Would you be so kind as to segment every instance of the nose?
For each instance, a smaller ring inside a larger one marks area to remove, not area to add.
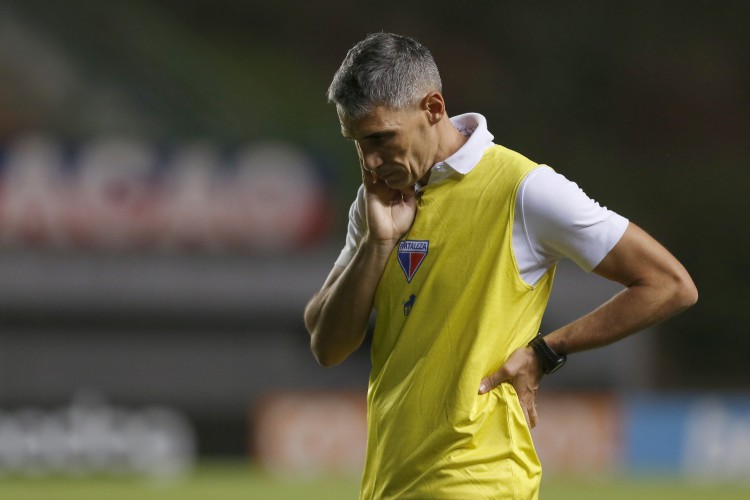
[[[382,157],[379,152],[375,149],[369,148],[364,148],[360,145],[357,145],[357,150],[365,168],[371,171],[375,171],[383,162]]]

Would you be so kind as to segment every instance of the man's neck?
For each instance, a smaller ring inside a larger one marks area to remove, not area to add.
[[[447,117],[447,114],[446,117],[438,126],[442,128],[439,130],[440,138],[435,158],[435,163],[444,161],[458,151],[467,141],[468,137],[462,134],[452,123]]]

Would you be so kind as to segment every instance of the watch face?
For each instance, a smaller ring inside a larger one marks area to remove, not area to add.
[[[566,361],[566,357],[565,356],[561,356],[555,364],[555,365],[550,367],[548,371],[546,371],[546,374],[550,374],[554,373],[560,369],[564,365]]]

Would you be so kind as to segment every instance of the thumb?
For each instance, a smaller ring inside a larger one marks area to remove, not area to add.
[[[480,385],[478,394],[484,394],[488,392],[496,387],[502,383],[511,380],[503,365],[497,371],[486,377],[482,379]]]

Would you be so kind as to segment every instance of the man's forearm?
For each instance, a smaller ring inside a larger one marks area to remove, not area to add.
[[[610,344],[631,334],[667,319],[681,312],[694,304],[697,300],[697,291],[689,277],[676,274],[668,279],[650,282],[632,284],[609,301],[590,313],[546,336],[545,340],[556,352],[568,354],[595,348]]]
[[[364,239],[353,259],[340,275],[330,277],[324,286],[309,302],[305,311],[305,324],[311,336],[311,349],[318,362],[325,366],[331,366],[341,362],[360,346],[365,336],[378,283],[394,245],[389,242],[375,242]]]

